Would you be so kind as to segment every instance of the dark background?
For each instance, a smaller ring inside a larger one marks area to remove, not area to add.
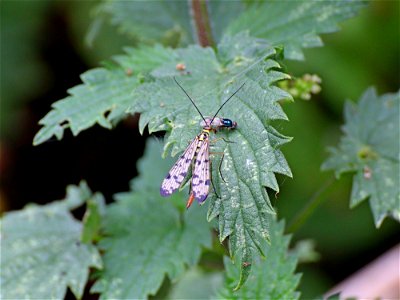
[[[112,131],[96,126],[74,137],[67,130],[62,141],[51,140],[37,147],[32,147],[32,139],[39,129],[38,121],[51,109],[52,103],[67,96],[67,89],[80,83],[79,75],[90,68],[99,66],[100,62],[122,52],[122,46],[135,44],[110,25],[106,25],[90,48],[84,40],[92,20],[91,13],[97,2],[87,1],[1,1],[1,56],[0,167],[1,179],[0,186],[1,212],[20,209],[29,202],[44,203],[63,198],[67,184],[76,184],[84,178],[93,191],[101,191],[110,202],[114,193],[129,190],[129,180],[136,175],[136,161],[143,154],[145,137],[138,135],[137,118],[131,117],[121,123]],[[399,87],[399,2],[395,1],[374,2],[357,17],[342,24],[342,30],[336,33],[322,36],[326,47],[306,50],[306,62],[286,62],[287,71],[300,77],[303,73],[317,73],[322,79],[322,92],[308,101],[298,101],[293,104],[283,104],[291,122],[277,122],[278,130],[295,138],[283,150],[293,171],[294,179],[279,177],[281,191],[277,199],[273,200],[280,217],[290,221],[312,196],[333,174],[319,171],[321,164],[327,156],[326,147],[335,145],[339,139],[343,105],[346,99],[357,100],[367,87],[374,85],[380,94],[397,91]],[[315,239],[316,249],[322,256],[319,262],[300,265],[299,269],[303,274],[301,289],[303,297],[311,297],[323,292],[393,246],[398,243],[399,225],[387,218],[379,230],[374,227],[372,215],[367,201],[351,211],[348,207],[351,184],[351,174],[332,185],[323,196],[324,202],[294,237],[294,241],[306,238]]]

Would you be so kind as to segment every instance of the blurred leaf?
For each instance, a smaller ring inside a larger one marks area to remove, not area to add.
[[[40,43],[41,39],[40,34],[40,30],[44,25],[50,1],[47,0],[43,1],[1,1],[0,16],[0,27],[1,31],[0,38],[1,49],[0,56],[1,61],[0,68],[1,75],[0,80],[1,87],[0,92],[1,105],[0,114],[0,134],[9,138],[15,138],[18,132],[21,128],[20,124],[23,114],[21,114],[24,103],[36,97],[40,92],[48,83],[46,76],[46,68],[41,58],[40,51]]]
[[[378,91],[393,91],[398,88],[400,80],[399,76],[400,56],[400,37],[398,29],[400,25],[399,10],[400,12],[400,1],[369,1],[368,6],[360,12],[358,17],[347,20],[341,24],[342,30],[336,34],[325,35],[323,39],[326,46],[322,49],[305,49],[305,56],[310,58],[305,62],[287,61],[287,68],[294,74],[302,74],[308,72],[317,73],[323,80],[323,89],[319,97],[329,108],[330,115],[334,114],[335,120],[341,113],[346,99],[357,99],[372,82]],[[385,32],[384,37],[381,32]],[[379,39],[379,43],[374,42]]]
[[[152,140],[146,148],[146,150],[142,158],[137,163],[137,169],[139,176],[132,180],[130,184],[132,191],[139,191],[154,190],[155,183],[161,183],[165,174],[164,174],[174,162],[172,158],[166,159],[159,159],[162,153],[162,149],[163,145],[162,141]],[[157,161],[157,165],[155,165],[154,161]]]
[[[151,72],[157,75],[157,80],[141,85],[134,93],[135,101],[132,106],[132,111],[137,111],[141,113],[139,125],[142,132],[147,125],[150,133],[156,131],[167,130],[165,152],[171,145],[173,155],[186,148],[188,141],[197,135],[200,130],[199,123],[200,117],[184,94],[170,78],[160,78],[173,75],[176,71],[174,67],[177,62],[183,62],[190,73],[179,77],[181,84],[195,100],[198,107],[207,116],[215,113],[223,101],[231,95],[242,83],[246,84],[224,109],[221,113],[239,123],[238,129],[230,132],[219,132],[220,136],[235,143],[216,143],[212,151],[224,153],[222,169],[225,182],[221,181],[217,167],[213,168],[213,181],[222,198],[216,198],[214,194],[210,195],[208,220],[218,217],[221,242],[229,236],[230,251],[232,256],[238,255],[242,261],[251,262],[254,253],[258,254],[261,250],[260,244],[262,240],[268,239],[268,222],[274,212],[264,186],[279,191],[274,172],[291,176],[290,170],[282,154],[278,148],[291,139],[280,134],[268,123],[272,120],[287,119],[277,101],[287,98],[291,99],[289,94],[274,86],[276,82],[289,76],[278,71],[279,65],[274,59],[276,51],[258,39],[252,38],[245,33],[222,40],[216,52],[209,48],[192,47],[177,50],[176,62],[170,61]],[[245,268],[238,287],[246,280],[250,268]],[[213,165],[218,167],[219,159]]]
[[[64,129],[69,127],[74,135],[92,126],[96,123],[107,128],[111,128],[111,121],[117,118],[124,113],[132,99],[132,91],[139,85],[144,73],[148,72],[152,69],[169,60],[172,54],[171,50],[158,46],[153,47],[143,47],[135,49],[130,48],[126,49],[127,54],[114,57],[116,64],[109,64],[107,67],[94,69],[86,72],[81,76],[83,83],[68,90],[69,96],[52,104],[53,109],[39,122],[43,126],[34,139],[34,146],[42,143],[50,138],[54,135],[60,140],[63,135]]]
[[[208,8],[208,12],[211,25],[212,32],[214,37],[214,40],[219,42],[223,38],[224,32],[228,25],[234,20],[241,14],[245,11],[246,6],[244,1],[230,1],[228,6],[226,1],[217,0],[219,1],[206,1]]]
[[[212,298],[223,283],[223,276],[222,272],[206,272],[198,268],[194,268],[185,273],[177,284],[173,286],[171,293],[168,295],[168,299],[212,299]]]
[[[295,244],[294,248],[289,251],[292,253],[297,257],[299,263],[307,263],[316,262],[320,259],[321,255],[315,250],[316,246],[316,244],[314,240],[310,239],[306,239],[304,240],[300,240]]]
[[[349,1],[342,1],[275,1],[255,2],[251,4],[249,8],[231,23],[226,30],[226,32],[232,34],[240,32],[244,30],[249,30],[251,35],[257,37],[264,38],[274,45],[283,45],[285,49],[285,57],[289,59],[294,59],[303,60],[303,55],[302,48],[307,48],[321,46],[322,42],[318,34],[334,32],[338,30],[337,23],[352,17],[357,14],[360,9],[366,5],[366,2],[357,0]]]
[[[152,190],[147,186],[140,190],[116,195],[117,202],[109,206],[105,218],[104,229],[106,237],[101,240],[100,245],[104,252],[104,271],[100,273],[100,277],[93,287],[92,292],[101,292],[101,299],[142,299],[155,294],[161,285],[166,273],[173,282],[184,273],[185,266],[192,266],[197,263],[200,257],[202,247],[211,247],[211,241],[210,227],[205,219],[205,208],[185,211],[179,209],[169,201],[162,199],[159,195],[159,181],[154,181]],[[149,151],[141,163],[150,167],[146,172],[158,172],[162,162],[159,153],[161,149],[152,141],[148,146]],[[173,200],[185,204],[182,195],[177,195]]]
[[[189,7],[188,2],[176,1],[126,1],[108,0],[100,6],[100,10],[111,16],[111,22],[119,27],[121,31],[141,40],[147,42],[159,42],[163,40],[164,44],[174,46],[182,44],[187,44],[192,41],[191,30],[191,21],[189,15]]]
[[[99,241],[100,237],[101,220],[105,213],[105,200],[102,194],[96,192],[87,202],[87,208],[82,221],[83,223],[82,238],[82,242],[86,243],[90,243],[94,241]]]
[[[399,132],[399,115],[400,93],[388,94],[378,97],[374,88],[370,88],[363,95],[357,105],[347,101],[345,108],[345,124],[343,128],[344,134],[337,149],[331,149],[331,157],[324,162],[322,169],[335,171],[337,177],[346,172],[356,172],[353,178],[353,183],[350,206],[354,207],[368,197],[375,222],[375,226],[379,227],[385,217],[389,215],[400,222],[400,209],[398,203],[400,195],[399,180],[399,146],[398,142]]]
[[[252,35],[264,38],[276,45],[285,45],[286,58],[297,59],[303,59],[302,48],[321,46],[322,42],[316,34],[321,33],[329,33],[337,30],[337,23],[354,16],[367,2],[355,1],[310,2],[298,1],[265,1],[250,3],[247,6],[240,1],[233,2],[228,5],[223,1],[211,1],[206,4],[213,34],[216,41],[220,41],[223,36],[222,32],[237,33],[248,29]],[[123,1],[109,0],[100,6],[100,10],[110,15],[112,23],[118,26],[123,32],[147,42],[161,41],[165,44],[173,46],[186,45],[193,42],[191,20],[192,9],[190,2],[164,1],[147,2],[143,1]]]
[[[289,254],[288,249],[290,238],[284,235],[284,222],[278,222],[274,220],[271,224],[270,230],[271,234],[271,243],[269,244],[265,241],[262,242],[262,247],[267,257],[266,259],[259,258],[254,260],[252,268],[252,272],[244,286],[239,290],[235,291],[234,289],[236,282],[240,276],[240,272],[242,261],[236,259],[234,266],[229,259],[225,257],[226,279],[224,288],[220,290],[217,298],[228,299],[299,299],[300,293],[296,289],[300,280],[300,274],[295,274],[297,259],[296,255]]]
[[[80,192],[82,202],[86,200],[87,188],[84,184],[80,187],[69,186],[69,195],[66,200],[56,202],[43,206],[31,205],[23,210],[9,213],[2,218],[1,233],[2,233],[1,244],[2,253],[1,258],[1,284],[2,298],[7,299],[63,299],[69,287],[77,298],[81,298],[87,281],[90,267],[102,268],[102,264],[100,256],[94,245],[81,243],[82,224],[74,219],[68,209],[71,205],[70,199],[75,199]]]
[[[119,28],[122,32],[146,42],[161,42],[165,45],[176,47],[183,46],[193,43],[196,39],[193,35],[194,30],[192,24],[192,7],[190,1],[168,1],[164,0],[158,1],[125,1],[109,0],[99,6],[99,11],[111,16],[111,22]],[[231,21],[235,19],[246,8],[241,1],[230,2],[228,6],[225,1],[207,1],[207,6],[210,23],[215,40],[220,41],[223,31]]]
[[[71,185],[67,186],[66,191],[66,199],[58,201],[54,201],[46,205],[46,207],[50,208],[54,207],[56,209],[73,210],[81,206],[86,201],[92,197],[92,193],[85,181],[81,181],[79,186]]]
[[[98,66],[99,62],[107,60],[114,55],[120,53],[122,49],[128,45],[132,47],[138,46],[138,41],[132,37],[120,34],[117,28],[108,22],[107,16],[101,13],[99,6],[99,1],[67,1],[64,9],[68,19],[68,33],[74,47],[79,54],[80,58],[84,60],[88,66]]]

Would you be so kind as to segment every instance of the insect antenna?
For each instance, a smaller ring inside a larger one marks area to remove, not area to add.
[[[201,116],[204,122],[207,124],[207,123],[204,117],[192,99],[185,90],[178,82],[175,77],[175,75],[173,78],[176,83],[182,90],[190,100],[198,112]]]
[[[214,119],[222,108],[235,94],[239,92],[239,91],[245,84],[244,82],[230,97],[226,100],[225,101],[220,107],[213,117],[210,123],[211,125]]]

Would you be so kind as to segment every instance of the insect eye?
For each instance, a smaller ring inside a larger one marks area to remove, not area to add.
[[[223,124],[227,127],[231,127],[232,125],[232,121],[228,119],[224,119],[223,122]]]

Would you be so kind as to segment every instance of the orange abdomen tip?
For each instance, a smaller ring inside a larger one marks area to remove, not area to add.
[[[194,195],[195,194],[191,193],[187,202],[186,206],[187,210],[192,204],[194,199]]]

